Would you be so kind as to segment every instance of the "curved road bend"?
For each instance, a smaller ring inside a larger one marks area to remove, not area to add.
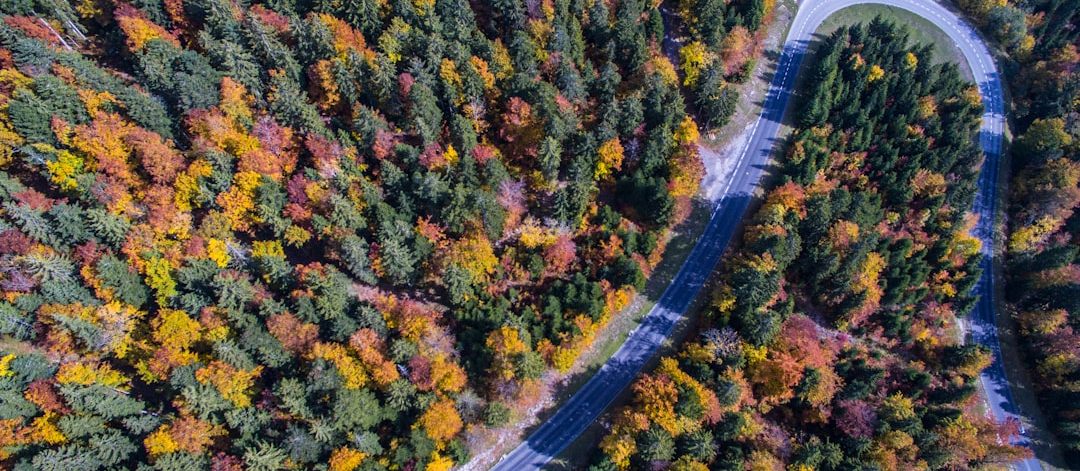
[[[997,420],[1019,419],[1019,410],[1013,401],[1002,360],[995,325],[993,263],[993,223],[1000,152],[1005,121],[1001,82],[992,57],[972,26],[932,0],[811,0],[804,3],[797,13],[786,38],[776,73],[769,88],[762,111],[736,164],[734,172],[716,203],[707,227],[678,273],[656,304],[622,346],[582,388],[518,447],[503,457],[493,469],[503,471],[540,469],[580,435],[632,381],[649,358],[653,356],[696,296],[721,257],[746,209],[777,140],[782,118],[792,92],[796,73],[817,28],[828,16],[845,7],[866,3],[882,4],[906,9],[927,19],[946,32],[961,50],[969,64],[985,105],[979,141],[986,155],[979,179],[974,211],[980,215],[975,231],[983,243],[983,273],[975,289],[980,301],[969,321],[970,339],[991,349],[995,359],[980,377],[991,412]],[[1038,461],[1031,459],[1013,464],[1013,468],[1024,470],[1042,469]],[[1026,437],[1018,442],[1026,444]]]

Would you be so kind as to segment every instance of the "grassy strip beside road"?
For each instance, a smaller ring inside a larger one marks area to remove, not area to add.
[[[961,75],[968,80],[972,80],[972,74],[962,53],[947,34],[928,20],[907,10],[887,5],[869,4],[862,4],[845,8],[826,19],[817,30],[817,34],[822,37],[830,35],[840,27],[869,22],[878,16],[901,25],[906,25],[912,32],[910,39],[913,43],[934,44],[934,63],[941,63],[950,62],[958,65]]]

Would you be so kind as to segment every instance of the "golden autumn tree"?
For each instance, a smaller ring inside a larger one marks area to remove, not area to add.
[[[463,424],[459,415],[452,401],[448,399],[442,399],[433,404],[421,417],[419,423],[427,435],[438,442],[446,442],[453,438],[461,429]]]
[[[680,66],[683,72],[683,85],[687,87],[695,87],[699,80],[701,73],[709,64],[711,60],[710,54],[707,47],[702,43],[698,41],[694,41],[680,48],[679,52]]]
[[[499,262],[490,241],[483,233],[475,232],[462,238],[451,243],[446,255],[448,264],[456,265],[464,269],[470,276],[473,283],[481,283],[494,273]]]
[[[493,358],[491,369],[494,377],[505,382],[515,378],[514,362],[515,357],[529,350],[528,346],[521,339],[517,329],[507,326],[503,326],[491,332],[488,336],[485,343],[487,348],[493,352]]]
[[[262,366],[258,366],[251,370],[241,370],[216,359],[206,366],[195,371],[195,377],[200,383],[212,385],[225,399],[230,401],[237,407],[248,407],[251,403],[251,396],[255,378],[259,376],[262,371]]]
[[[597,152],[597,160],[596,167],[594,171],[594,179],[599,180],[604,180],[611,176],[614,172],[621,169],[624,156],[624,149],[618,138],[613,138],[601,144]]]
[[[678,399],[678,391],[674,382],[665,375],[645,375],[634,384],[633,388],[635,395],[635,409],[639,410],[650,422],[664,429],[672,435],[677,435],[682,431],[674,407]]]

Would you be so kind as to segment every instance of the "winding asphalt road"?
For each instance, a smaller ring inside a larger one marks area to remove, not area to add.
[[[992,57],[972,26],[932,0],[807,0],[802,2],[785,40],[777,70],[770,85],[762,111],[736,164],[734,172],[716,203],[707,227],[678,273],[656,304],[622,346],[582,388],[518,447],[503,457],[493,469],[503,471],[540,469],[581,434],[633,380],[647,361],[654,355],[697,295],[719,261],[746,209],[774,147],[800,64],[818,26],[832,13],[849,6],[869,3],[889,5],[908,10],[932,22],[946,33],[961,50],[979,87],[985,108],[980,135],[980,143],[986,155],[979,179],[974,211],[980,216],[975,232],[983,243],[983,274],[975,289],[980,301],[968,322],[970,340],[986,346],[994,353],[994,363],[981,374],[981,380],[990,410],[997,420],[1019,419],[1019,410],[1013,401],[1002,360],[995,324],[993,263],[993,229],[999,162],[1005,121],[1001,82]],[[1031,459],[1015,463],[1013,468],[1027,470],[1042,469],[1038,461]],[[1017,442],[1027,443],[1022,436]]]

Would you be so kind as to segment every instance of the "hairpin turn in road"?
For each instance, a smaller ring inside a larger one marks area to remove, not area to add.
[[[777,70],[750,138],[739,156],[733,174],[716,202],[707,227],[678,273],[656,304],[622,346],[584,386],[518,447],[503,457],[493,470],[514,471],[540,469],[581,434],[635,378],[643,366],[657,351],[696,296],[720,259],[747,207],[775,144],[801,62],[817,28],[830,15],[843,8],[860,4],[881,4],[903,8],[931,21],[954,41],[969,64],[985,105],[979,141],[986,156],[979,178],[974,211],[980,217],[975,232],[983,243],[982,275],[974,290],[979,300],[968,322],[970,340],[986,346],[993,352],[994,360],[980,378],[989,408],[997,420],[1019,419],[1019,409],[1013,399],[1003,363],[995,325],[994,282],[992,258],[996,188],[1005,122],[1002,84],[992,56],[973,26],[936,2],[929,0],[816,0],[801,3],[784,43]],[[1041,470],[1038,460],[1030,459],[1013,464],[1014,469]]]

